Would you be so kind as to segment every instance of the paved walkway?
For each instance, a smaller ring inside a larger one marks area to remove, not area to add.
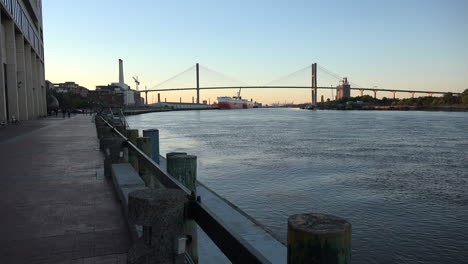
[[[95,127],[90,116],[79,116],[68,119],[52,118],[24,122],[18,125],[0,129],[0,264],[18,263],[125,263],[130,241],[127,227],[111,182],[103,178],[103,158],[99,151]]]

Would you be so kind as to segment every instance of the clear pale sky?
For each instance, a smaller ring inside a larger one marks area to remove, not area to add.
[[[430,90],[461,92],[468,87],[468,0],[416,0],[394,1],[374,0],[334,1],[290,0],[180,1],[67,0],[46,0],[43,4],[46,79],[55,82],[74,81],[90,89],[118,81],[118,58],[124,59],[125,81],[134,88],[132,76],[138,75],[143,87],[150,88],[197,63],[227,75],[250,85],[262,85],[316,62],[321,66],[348,78],[353,82],[365,87],[376,86],[380,88]],[[260,90],[244,90],[241,95],[265,103],[292,101],[297,103],[310,101],[310,91]],[[181,95],[184,101],[191,101],[196,92],[165,92],[160,95],[170,101],[178,101]],[[202,91],[201,99],[215,100],[216,96],[233,95],[236,91],[232,90]],[[184,75],[181,82],[169,84],[160,88],[181,85],[186,87],[195,86],[194,71]],[[201,86],[216,84],[215,78],[201,72]],[[290,81],[296,84],[311,85],[306,73]],[[322,79],[319,71],[319,87],[339,84]],[[323,91],[325,98],[332,97],[329,91]],[[398,97],[410,97],[401,92]],[[379,97],[392,95],[379,93]]]

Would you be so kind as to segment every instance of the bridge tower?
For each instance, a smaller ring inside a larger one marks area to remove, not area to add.
[[[313,63],[312,66],[312,73],[311,78],[312,76],[311,83],[312,101],[312,105],[316,105],[317,103],[317,63]]]
[[[200,103],[199,96],[200,87],[199,84],[199,63],[196,63],[196,88],[197,88],[196,90],[197,94],[196,99],[196,103],[198,104]]]

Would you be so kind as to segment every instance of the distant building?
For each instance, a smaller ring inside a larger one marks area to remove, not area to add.
[[[119,58],[119,82],[114,82],[108,85],[104,85],[96,86],[96,91],[90,91],[88,96],[91,101],[96,105],[100,105],[104,107],[119,107],[133,105],[140,105],[144,103],[144,99],[140,97],[140,92],[133,90],[124,82],[123,65],[123,61]]]
[[[350,96],[350,89],[351,87],[349,83],[348,82],[346,77],[345,76],[341,82],[340,80],[340,83],[336,90],[336,100],[339,100],[343,98],[349,98]]]
[[[97,105],[104,107],[122,107],[125,101],[124,98],[124,92],[121,87],[113,85],[109,85],[105,86],[96,86],[96,90],[89,92],[88,97],[90,101]]]
[[[127,90],[117,85],[109,84],[111,85],[106,85],[96,86],[96,90],[92,91],[89,91],[88,96],[89,100],[93,102],[98,105],[106,107],[122,107],[128,105],[142,105],[144,102],[143,98],[140,97],[140,93],[132,90]]]
[[[44,72],[44,65],[42,0],[0,0],[0,121],[12,120],[13,116],[18,119],[23,120],[32,119],[47,115],[47,105]]]
[[[83,98],[87,98],[89,91],[88,89],[74,82],[66,82],[64,83],[57,83],[53,84],[52,90],[57,93],[65,93],[70,92],[78,94]]]

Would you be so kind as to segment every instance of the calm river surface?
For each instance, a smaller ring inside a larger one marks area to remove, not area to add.
[[[311,111],[295,109],[250,109],[244,110],[182,111],[178,112],[154,113],[128,117],[131,127],[140,129],[155,128],[160,129],[161,153],[184,151],[198,156],[199,180],[255,218],[285,240],[287,231],[287,216],[297,213],[318,212],[343,217],[353,224],[353,263],[468,263],[468,113],[373,111]]]

